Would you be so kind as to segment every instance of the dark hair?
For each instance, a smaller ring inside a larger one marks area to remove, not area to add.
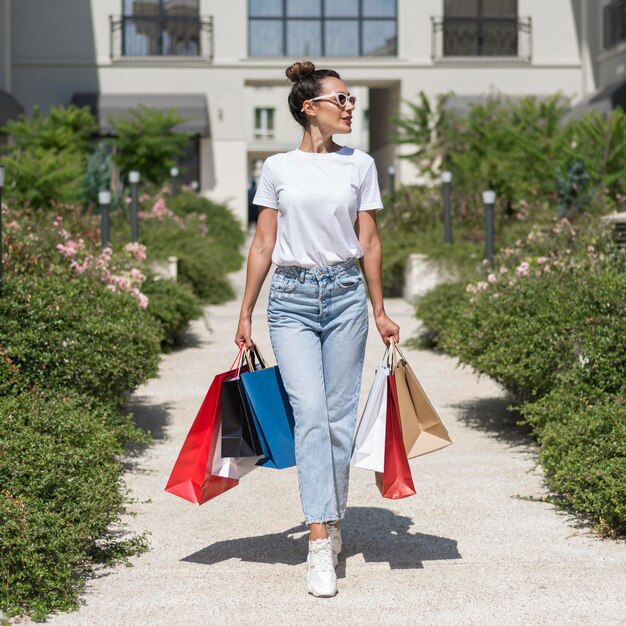
[[[320,94],[322,80],[329,77],[340,78],[339,74],[335,70],[323,69],[316,70],[314,64],[308,61],[302,62],[297,62],[288,67],[285,73],[288,79],[295,83],[294,84],[288,97],[288,102],[292,116],[302,127],[306,128],[307,124],[307,118],[305,113],[301,111],[304,101],[316,97]]]

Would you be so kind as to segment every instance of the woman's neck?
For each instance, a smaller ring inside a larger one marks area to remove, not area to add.
[[[333,141],[332,136],[325,137],[315,128],[305,130],[299,149],[305,152],[320,153],[330,153],[338,151],[342,147]]]

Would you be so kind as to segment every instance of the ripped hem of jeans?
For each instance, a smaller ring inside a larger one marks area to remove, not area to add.
[[[333,522],[342,519],[343,516],[333,515],[331,516],[321,516],[308,518],[305,520],[305,524],[308,525],[315,523],[320,523]]]

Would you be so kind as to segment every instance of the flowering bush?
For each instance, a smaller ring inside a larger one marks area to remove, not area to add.
[[[626,495],[615,478],[619,467],[623,467],[619,451],[626,447],[624,433],[609,416],[623,410],[626,396],[626,344],[624,340],[626,311],[626,251],[615,246],[612,233],[592,219],[574,225],[564,219],[544,229],[536,228],[497,255],[494,268],[484,267],[485,280],[439,287],[427,294],[418,306],[418,314],[430,330],[430,337],[438,345],[475,369],[497,380],[521,403],[519,409],[541,444],[540,459],[545,460],[548,484],[561,493],[563,503],[591,516],[602,532],[626,532]],[[596,441],[594,455],[571,452],[573,432],[612,433],[605,441]],[[584,414],[597,423],[584,426]],[[585,479],[592,473],[594,480]]]

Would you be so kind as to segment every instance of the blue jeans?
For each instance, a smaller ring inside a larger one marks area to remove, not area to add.
[[[291,266],[277,268],[272,278],[268,308],[270,337],[281,375],[293,409],[295,421],[295,447],[301,502],[307,524],[338,520],[344,517],[347,502],[350,461],[368,326],[367,302],[363,280],[355,261],[351,260],[331,266],[308,269]]]

